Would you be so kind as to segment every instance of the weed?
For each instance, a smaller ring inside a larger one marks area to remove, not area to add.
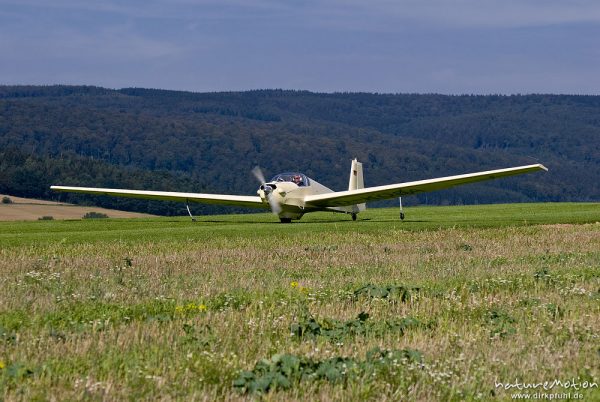
[[[305,317],[298,322],[291,324],[290,330],[293,335],[299,338],[308,338],[323,337],[333,341],[338,341],[347,337],[352,337],[360,335],[365,335],[367,331],[367,326],[365,323],[369,316],[367,313],[362,312],[354,319],[343,322],[331,319],[325,319],[318,322],[314,317],[310,316]]]
[[[465,243],[458,245],[458,250],[467,251],[472,251],[473,249],[474,248],[470,245]]]
[[[534,279],[539,281],[543,281],[549,283],[552,281],[552,277],[548,268],[546,267],[541,268],[543,269],[537,270],[534,274]]]
[[[3,367],[0,370],[0,388],[11,388],[17,386],[28,378],[35,374],[34,370],[30,369],[27,365],[19,362],[14,362],[10,364],[6,364],[2,362]]]
[[[2,342],[9,343],[15,343],[17,338],[15,332],[10,330],[5,329],[4,327],[0,325],[0,339]]]
[[[505,312],[501,310],[496,309],[492,309],[488,311],[488,315],[487,317],[488,321],[491,325],[490,338],[494,339],[497,338],[505,338],[516,333],[516,329],[511,325],[517,321]]]
[[[396,332],[402,335],[408,330],[418,328],[427,328],[431,325],[424,324],[416,318],[410,317],[381,321],[368,321],[369,314],[362,312],[355,318],[347,321],[342,321],[331,319],[325,319],[317,320],[309,314],[297,322],[291,324],[290,329],[292,335],[301,339],[313,339],[320,337],[336,342],[349,338],[371,335],[380,336],[387,332]]]
[[[191,302],[183,305],[177,305],[175,308],[175,312],[180,315],[187,315],[185,316],[193,315],[199,313],[204,312],[207,310],[207,306],[205,304],[199,303],[201,304],[197,304],[195,303]]]
[[[371,284],[367,284],[357,289],[353,292],[354,298],[366,297],[368,298],[391,299],[398,299],[403,302],[410,301],[412,292],[417,292],[421,289],[417,287],[408,287],[400,285],[385,285],[379,286]]]
[[[239,310],[245,307],[250,304],[251,300],[250,296],[246,293],[240,292],[235,293],[222,293],[210,299],[207,303],[208,307],[212,310],[221,310],[230,309]]]
[[[218,342],[218,339],[210,325],[204,324],[197,326],[190,323],[185,323],[182,328],[185,334],[182,339],[183,343],[192,344],[197,345],[203,348],[207,348],[214,345]]]
[[[325,381],[336,384],[345,383],[362,379],[367,382],[376,379],[377,375],[391,366],[397,366],[413,363],[420,363],[423,355],[419,351],[410,349],[396,350],[383,350],[375,347],[367,352],[364,361],[349,357],[334,357],[322,360],[314,360],[310,358],[288,354],[277,354],[269,359],[264,359],[258,362],[252,371],[242,371],[233,383],[234,387],[243,393],[266,393],[270,391],[286,390],[299,385],[300,382],[312,382]]]

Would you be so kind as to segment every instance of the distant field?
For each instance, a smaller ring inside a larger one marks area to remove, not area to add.
[[[50,216],[54,219],[78,219],[89,212],[95,212],[107,214],[110,218],[124,218],[151,217],[153,215],[93,207],[77,206],[75,205],[42,200],[8,196],[13,202],[9,204],[0,203],[0,221],[9,221],[36,220],[45,216]],[[8,195],[0,195],[0,199]]]
[[[579,204],[528,204],[406,208],[407,220],[400,222],[397,209],[370,209],[353,223],[348,216],[320,213],[291,224],[279,224],[271,214],[204,216],[194,223],[187,218],[161,218],[58,221],[0,222],[0,394],[5,399],[107,400],[126,399],[162,399],[231,400],[263,397],[267,400],[468,400],[509,399],[518,393],[581,394],[584,400],[600,400],[600,343],[600,203]],[[532,384],[556,381],[574,381],[578,388],[555,384],[550,390],[505,390],[516,382]]]

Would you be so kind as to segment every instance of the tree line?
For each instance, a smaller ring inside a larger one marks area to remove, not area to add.
[[[56,197],[47,190],[49,184],[108,186],[144,189],[254,194],[258,185],[249,173],[253,166],[259,165],[269,174],[290,170],[299,170],[334,190],[346,189],[350,159],[357,157],[364,164],[366,185],[376,185],[540,162],[549,167],[550,172],[475,185],[413,197],[408,203],[451,204],[526,201],[587,201],[600,199],[600,96],[536,95],[512,96],[466,96],[348,93],[324,94],[301,91],[268,90],[218,93],[197,93],[133,88],[116,90],[93,87],[61,86],[0,86],[0,191],[18,196]],[[71,201],[95,203],[102,206],[162,214],[182,214],[181,205],[125,199],[72,195]],[[202,214],[232,210],[213,206],[201,206]]]

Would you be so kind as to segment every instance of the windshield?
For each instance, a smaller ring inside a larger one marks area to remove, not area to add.
[[[310,186],[309,181],[307,177],[303,174],[295,172],[290,172],[286,173],[282,173],[277,175],[271,179],[271,182],[292,182],[300,186]]]

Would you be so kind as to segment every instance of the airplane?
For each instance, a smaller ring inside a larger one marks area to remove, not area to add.
[[[281,223],[289,223],[293,220],[300,220],[305,213],[320,211],[330,211],[350,214],[353,220],[357,220],[357,214],[366,209],[366,202],[370,201],[400,198],[401,219],[405,219],[402,210],[401,197],[420,193],[440,190],[460,185],[549,169],[541,164],[535,164],[452,176],[372,187],[364,187],[363,168],[356,158],[351,162],[348,191],[334,191],[299,172],[280,173],[267,182],[262,172],[258,166],[253,169],[253,173],[260,183],[256,196],[193,193],[137,190],[62,186],[50,186],[53,191],[92,194],[147,199],[185,202],[188,213],[194,219],[189,208],[189,202],[267,209],[279,217]]]

